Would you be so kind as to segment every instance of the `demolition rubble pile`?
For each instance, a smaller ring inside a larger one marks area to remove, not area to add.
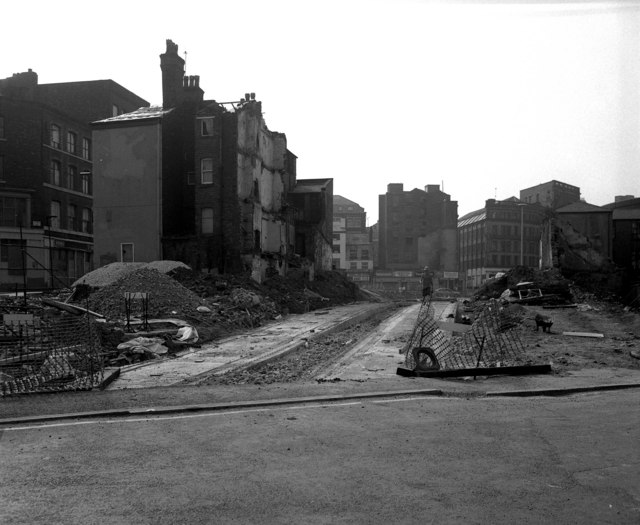
[[[277,276],[269,279],[264,284],[258,284],[248,276],[197,274],[184,265],[155,268],[148,265],[130,267],[128,271],[107,265],[102,272],[98,269],[79,281],[78,286],[84,285],[86,297],[76,301],[78,305],[104,316],[107,321],[102,328],[102,345],[113,350],[125,339],[124,328],[127,312],[124,294],[140,292],[148,294],[146,318],[154,320],[179,320],[195,328],[198,334],[198,343],[205,343],[240,329],[256,327],[288,313],[300,313],[324,307],[352,302],[360,299],[358,287],[338,272],[317,272],[314,280],[310,281],[301,270],[292,272],[285,278]],[[135,300],[130,303],[129,317],[136,320],[135,329],[141,331],[140,322],[144,314],[143,303]],[[150,329],[163,324],[154,322]]]
[[[517,289],[539,290],[541,294],[540,300],[535,301],[539,304],[564,303],[572,301],[572,283],[561,275],[558,269],[538,270],[521,266],[517,266],[500,276],[487,281],[478,289],[473,298],[477,300],[482,300],[503,298],[508,289],[517,300]],[[532,299],[528,301],[521,301],[531,303]]]

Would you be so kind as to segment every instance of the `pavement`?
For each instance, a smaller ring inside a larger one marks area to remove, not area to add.
[[[220,410],[235,408],[323,402],[370,397],[418,396],[487,397],[506,396],[557,396],[588,392],[640,388],[640,370],[609,368],[590,368],[557,374],[452,378],[444,379],[398,376],[395,371],[403,364],[403,357],[397,352],[406,341],[393,335],[409,331],[419,305],[410,305],[408,314],[399,311],[387,318],[370,334],[357,344],[338,362],[318,374],[314,382],[255,385],[186,385],[183,379],[214,373],[222,373],[232,367],[246,367],[294,351],[310,339],[322,336],[388,311],[388,305],[363,303],[287,317],[280,322],[220,341],[197,350],[185,352],[177,359],[141,366],[133,366],[123,370],[119,378],[104,391],[34,394],[0,399],[0,425],[69,419],[126,417],[131,415]],[[436,312],[443,320],[448,318],[452,305],[442,302]]]

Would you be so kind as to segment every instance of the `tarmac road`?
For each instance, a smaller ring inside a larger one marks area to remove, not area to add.
[[[560,398],[463,398],[404,397],[348,401],[333,404],[313,403],[192,414],[58,422],[41,425],[12,425],[1,428],[0,522],[21,524],[302,523],[640,523],[640,409],[638,389]]]

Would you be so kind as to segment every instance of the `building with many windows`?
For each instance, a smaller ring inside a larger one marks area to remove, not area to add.
[[[353,280],[360,281],[368,281],[373,267],[373,249],[369,231],[366,225],[366,210],[356,203],[339,195],[335,195],[333,201],[333,268],[346,270]]]
[[[251,92],[233,103],[205,100],[198,76],[185,76],[185,61],[178,53],[178,45],[167,39],[166,50],[160,57],[162,75],[163,105],[119,115],[94,122],[96,196],[95,201],[95,241],[97,262],[101,265],[120,260],[146,261],[169,259],[183,261],[195,269],[225,273],[249,270],[257,281],[269,275],[286,273],[290,259],[296,255],[306,256],[320,267],[331,267],[331,213],[332,179],[296,181],[296,155],[288,150],[286,135],[268,129],[262,113],[262,105]]]
[[[465,215],[458,220],[459,266],[464,291],[470,291],[478,287],[486,280],[493,277],[498,273],[507,271],[515,266],[539,267],[541,229],[546,213],[544,208],[538,204],[523,203],[514,197],[501,201],[490,199],[486,201],[485,207]]]
[[[110,80],[48,84],[39,84],[37,74],[31,70],[0,80],[0,280],[4,287],[37,288],[45,286],[65,286],[93,268],[93,169],[91,120],[111,115],[115,107],[127,111],[145,105],[146,101]]]

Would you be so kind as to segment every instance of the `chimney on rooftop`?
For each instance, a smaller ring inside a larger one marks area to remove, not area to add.
[[[174,107],[179,103],[179,95],[184,82],[183,78],[185,70],[185,61],[178,54],[178,45],[168,38],[166,41],[166,52],[160,55],[162,76],[163,106],[166,109]]]

